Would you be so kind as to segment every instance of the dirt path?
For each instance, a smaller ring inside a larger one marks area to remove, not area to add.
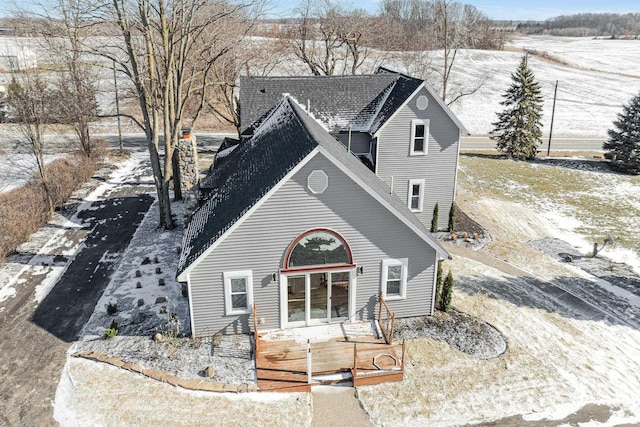
[[[356,427],[368,427],[373,425],[369,419],[368,415],[361,406],[355,394],[355,389],[351,387],[321,386],[316,386],[312,388],[313,415],[311,427],[319,427],[345,425]]]
[[[25,265],[20,276],[14,285],[16,296],[0,303],[0,400],[0,425],[14,426],[40,426],[55,425],[52,415],[52,403],[70,342],[88,317],[109,280],[113,267],[153,200],[147,194],[149,186],[139,184],[144,171],[139,168],[131,171],[116,182],[102,182],[108,187],[91,206],[91,220],[87,214],[82,227],[70,227],[61,231],[60,221],[46,225],[43,232],[52,236]],[[35,298],[50,279],[61,274],[60,279],[46,298],[38,305]],[[63,256],[63,250],[84,240],[84,245],[74,257]],[[105,230],[117,225],[117,231],[106,234]],[[76,201],[75,208],[83,206],[81,199]],[[83,219],[81,213],[73,219]],[[42,264],[42,259],[52,260]]]

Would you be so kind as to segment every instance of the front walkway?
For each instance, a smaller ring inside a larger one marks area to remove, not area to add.
[[[355,389],[351,387],[319,386],[314,386],[311,391],[312,399],[312,427],[339,426],[362,427],[373,427],[368,415],[361,405],[355,394]]]

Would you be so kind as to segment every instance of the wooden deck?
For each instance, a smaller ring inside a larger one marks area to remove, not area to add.
[[[387,344],[384,339],[379,339],[373,336],[343,336],[320,342],[302,342],[291,339],[267,339],[256,334],[256,364],[258,384],[259,389],[265,391],[308,391],[313,384],[333,384],[347,381],[352,382],[355,386],[373,384],[389,381],[401,381],[403,377],[404,343],[392,345]],[[310,350],[311,372],[311,383],[307,372],[308,352]]]

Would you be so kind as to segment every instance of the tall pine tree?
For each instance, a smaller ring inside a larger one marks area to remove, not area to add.
[[[618,115],[618,120],[614,121],[614,125],[617,130],[611,129],[608,132],[610,140],[603,144],[603,148],[606,152],[605,157],[611,160],[612,167],[623,172],[636,175],[640,174],[640,94],[632,99],[628,105],[623,106],[623,112]]]
[[[511,158],[526,160],[534,159],[537,153],[537,146],[541,143],[542,127],[541,121],[543,99],[540,93],[540,87],[528,65],[527,55],[524,55],[515,73],[511,75],[512,84],[503,96],[505,100],[500,104],[506,107],[503,112],[498,113],[498,121],[493,124],[494,128],[491,132],[491,138],[497,141],[496,149],[504,152]]]

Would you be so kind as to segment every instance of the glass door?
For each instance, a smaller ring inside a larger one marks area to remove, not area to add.
[[[319,273],[308,273],[310,290],[309,295],[309,323],[328,322],[328,317],[327,313],[328,307],[328,273],[323,272]]]
[[[283,308],[286,315],[286,327],[298,327],[330,322],[334,320],[346,320],[349,315],[349,299],[351,272],[347,271],[332,272],[327,270],[322,272],[311,272],[285,276],[287,291],[286,304]]]
[[[335,272],[331,274],[330,299],[329,322],[332,319],[344,319],[348,317],[349,290],[350,272]]]
[[[287,282],[287,323],[292,324],[304,325],[306,322],[306,275],[297,275],[295,276],[289,276],[286,278]]]

